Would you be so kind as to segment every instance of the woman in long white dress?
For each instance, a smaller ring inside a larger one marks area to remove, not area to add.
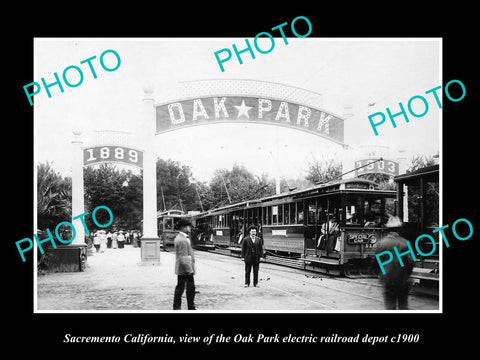
[[[100,251],[101,253],[105,252],[105,251],[107,247],[107,239],[106,234],[104,230],[101,230],[100,233],[100,241],[101,239],[100,247]]]
[[[112,234],[112,247],[113,249],[117,249],[118,245],[117,238],[118,240],[118,236],[117,232],[114,232],[113,236]]]

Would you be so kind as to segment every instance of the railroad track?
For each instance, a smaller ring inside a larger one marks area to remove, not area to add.
[[[269,263],[289,267],[296,268],[300,269],[305,270],[304,261],[297,259],[270,255],[270,256],[267,255],[264,261],[265,263]],[[230,248],[216,248],[212,250],[208,250],[209,253],[213,253],[235,257],[240,257],[240,251],[232,252]]]
[[[374,286],[381,287],[381,285],[362,282],[361,279],[369,279],[376,278],[377,275],[359,273],[358,276],[349,272],[346,272],[345,277],[329,274],[331,273],[319,271],[319,268],[313,269],[305,267],[305,261],[299,259],[283,257],[271,254],[267,254],[266,259],[262,262],[270,264],[279,265],[284,267],[293,268],[309,272],[330,278],[334,278],[339,281],[357,284],[364,284],[368,286]],[[418,282],[413,281],[409,293],[412,295],[419,295],[421,296],[426,295],[435,297],[439,297],[438,289],[433,288],[433,289],[418,285]],[[208,252],[233,257],[240,257],[239,253],[232,253],[229,248],[216,248],[212,250],[208,250]],[[382,303],[383,299],[381,299]]]
[[[301,282],[309,285],[347,294],[351,296],[359,297],[380,303],[378,308],[382,309],[384,305],[384,299],[382,298],[366,295],[343,289],[323,283],[319,282],[314,279],[310,279],[307,277]],[[338,308],[316,299],[312,299],[287,290],[283,288],[279,288],[265,282],[262,282],[262,286],[297,297],[303,300],[321,305],[327,309],[334,310]],[[233,274],[238,275],[238,271],[233,271],[232,268],[215,265],[208,263],[203,263],[203,264],[221,271]],[[278,272],[278,269],[264,267],[262,270],[263,277],[272,277],[271,272]],[[282,278],[288,279],[294,281],[298,281],[298,279],[293,277],[288,276],[286,272],[282,272]],[[224,252],[209,251],[209,253],[228,255],[225,250]],[[356,283],[355,284],[363,285],[368,288],[372,284]],[[411,306],[410,306],[409,310],[420,310]]]

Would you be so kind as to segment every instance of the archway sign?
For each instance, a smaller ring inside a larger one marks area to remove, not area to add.
[[[128,145],[127,137],[128,133],[113,130],[97,131],[103,139],[99,142],[98,138],[93,145],[83,146],[80,130],[74,130],[73,151],[72,195],[72,215],[80,214],[84,212],[84,198],[83,167],[106,163],[119,163],[136,167],[140,169],[144,169],[144,151],[140,149],[132,147]],[[160,249],[158,237],[156,235],[156,229],[152,229],[147,234],[153,234],[152,239],[148,239],[143,236],[142,241],[143,247],[141,251],[142,262],[160,262]],[[86,255],[84,240],[85,232],[83,227],[77,229],[77,235],[75,239],[69,246],[69,252],[75,251],[78,247]],[[146,187],[144,175],[144,198],[146,193],[151,194],[152,190],[149,191],[150,184]],[[150,211],[144,209],[144,215]],[[151,206],[151,202],[147,202],[147,206]],[[145,228],[143,232],[145,236]]]
[[[143,170],[143,151],[138,149],[119,145],[104,144],[86,147],[83,148],[83,165],[87,166],[104,163],[119,163],[137,167]],[[153,239],[148,239],[143,236],[141,240],[141,259],[145,262],[160,262],[160,245],[158,240],[155,236]],[[156,193],[154,197],[156,200]]]
[[[338,116],[320,109],[302,104],[271,98],[248,96],[211,96],[180,100],[156,106],[156,130],[157,134],[186,127],[217,122],[250,122],[288,127],[308,132],[322,137],[342,145],[344,140],[344,120]]]
[[[83,165],[86,166],[103,163],[109,163],[116,162],[137,167],[143,170],[143,151],[123,146],[107,145],[99,145],[83,148]]]

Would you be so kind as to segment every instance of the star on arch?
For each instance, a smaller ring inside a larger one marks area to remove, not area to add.
[[[242,102],[240,106],[234,106],[238,111],[237,120],[240,116],[245,115],[248,119],[249,117],[248,111],[253,107],[246,106],[245,102],[243,99]]]

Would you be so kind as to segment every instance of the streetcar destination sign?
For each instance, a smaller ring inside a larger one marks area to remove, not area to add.
[[[375,244],[377,240],[376,236],[373,234],[358,233],[356,234],[348,234],[347,239],[347,243],[350,244]]]
[[[356,172],[357,177],[359,175],[371,173],[381,173],[392,176],[395,176],[399,174],[399,163],[394,161],[385,159],[378,161],[375,159],[365,159],[361,160],[357,160],[354,164],[355,168],[360,168]]]
[[[100,163],[111,162],[118,162],[123,163],[141,168],[143,168],[143,151],[122,146],[104,145],[102,146],[87,147],[83,149],[83,165],[86,166]]]
[[[206,97],[184,100],[160,105],[156,105],[156,130],[157,134],[189,126],[218,122],[249,122],[283,126],[294,128],[316,134],[343,145],[344,137],[344,120],[334,114],[312,107],[277,99],[246,96],[220,96],[218,97]]]

